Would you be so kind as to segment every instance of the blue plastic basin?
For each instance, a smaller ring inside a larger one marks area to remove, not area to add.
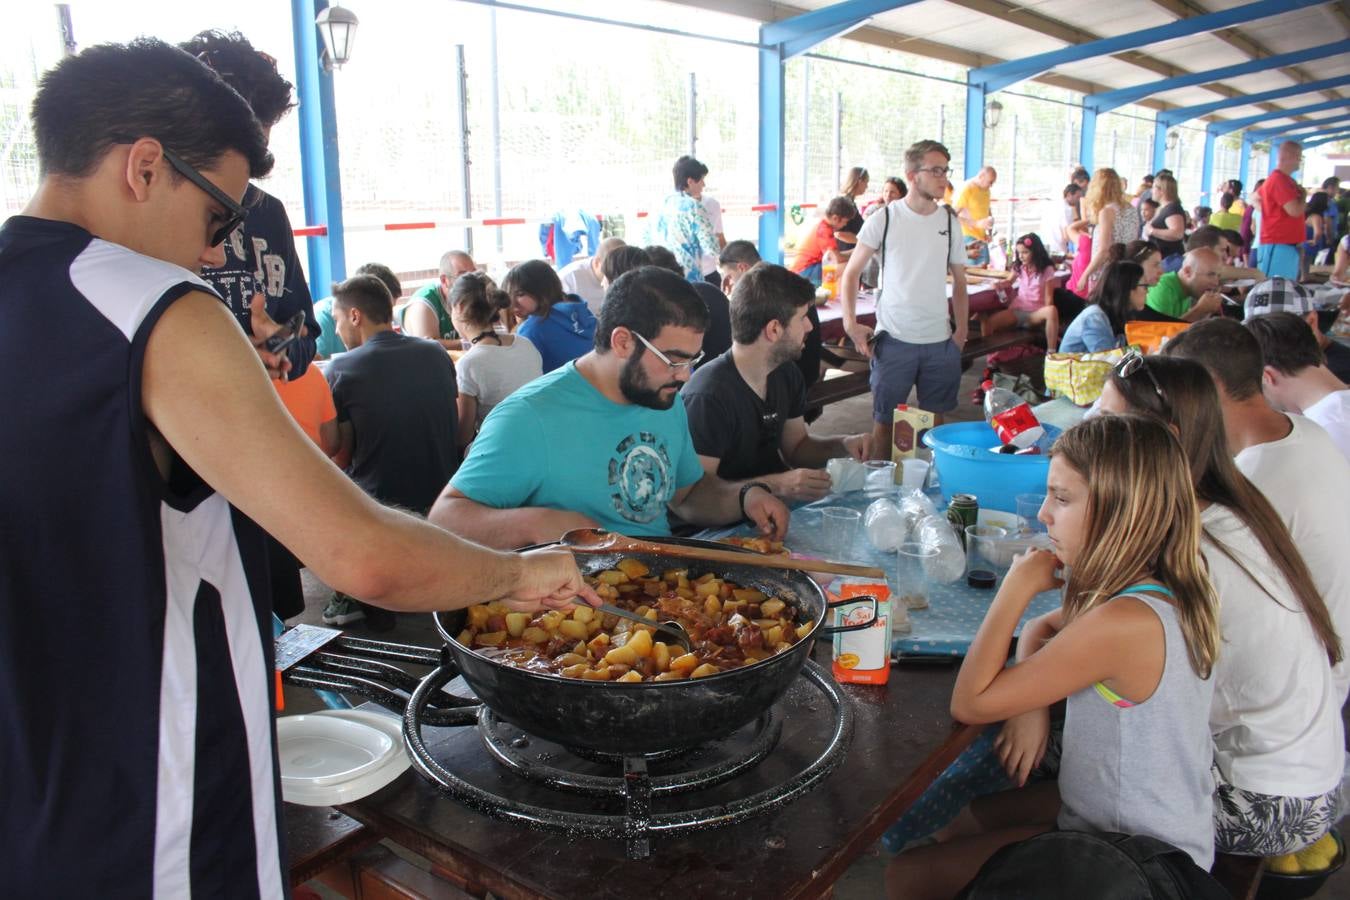
[[[1045,455],[1015,455],[994,453],[990,448],[998,446],[998,437],[987,423],[980,421],[946,424],[932,429],[923,435],[922,442],[932,450],[944,501],[949,502],[954,493],[975,494],[981,507],[1015,513],[1017,494],[1044,494],[1050,458]],[[1047,437],[1057,436],[1061,430],[1046,424]]]

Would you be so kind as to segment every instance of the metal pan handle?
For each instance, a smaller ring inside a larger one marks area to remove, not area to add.
[[[870,600],[872,604],[872,616],[864,622],[850,625],[821,627],[816,630],[815,637],[818,638],[841,633],[859,631],[872,627],[879,617],[879,601],[876,596],[868,595],[861,595],[843,600],[826,603],[826,609],[835,609],[841,606]]]

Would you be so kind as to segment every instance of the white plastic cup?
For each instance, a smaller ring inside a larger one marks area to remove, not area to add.
[[[862,515],[861,511],[846,507],[826,507],[821,510],[823,544],[829,556],[829,561],[847,561],[857,554],[856,546]]]
[[[1019,532],[1024,535],[1046,532],[1046,526],[1038,520],[1040,510],[1046,498],[1045,494],[1032,493],[1028,494],[1019,494],[1015,498]]]
[[[864,488],[867,495],[874,497],[893,496],[896,492],[896,465],[893,461],[871,460],[864,463],[865,477]]]
[[[902,459],[902,487],[923,491],[931,465],[928,461],[916,458]]]

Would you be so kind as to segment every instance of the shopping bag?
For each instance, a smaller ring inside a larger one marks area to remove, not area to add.
[[[1057,353],[1047,354],[1044,373],[1047,391],[1067,398],[1076,405],[1083,406],[1090,405],[1098,399],[1113,367],[1124,355],[1124,350],[1115,349],[1106,351],[1087,353]]]
[[[1131,321],[1125,324],[1126,343],[1140,347],[1144,353],[1158,353],[1165,341],[1187,329],[1190,323],[1182,322]]]

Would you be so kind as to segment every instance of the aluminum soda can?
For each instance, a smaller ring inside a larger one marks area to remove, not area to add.
[[[949,522],[955,531],[964,549],[965,543],[966,527],[978,524],[978,498],[972,494],[953,494],[946,513]]]

